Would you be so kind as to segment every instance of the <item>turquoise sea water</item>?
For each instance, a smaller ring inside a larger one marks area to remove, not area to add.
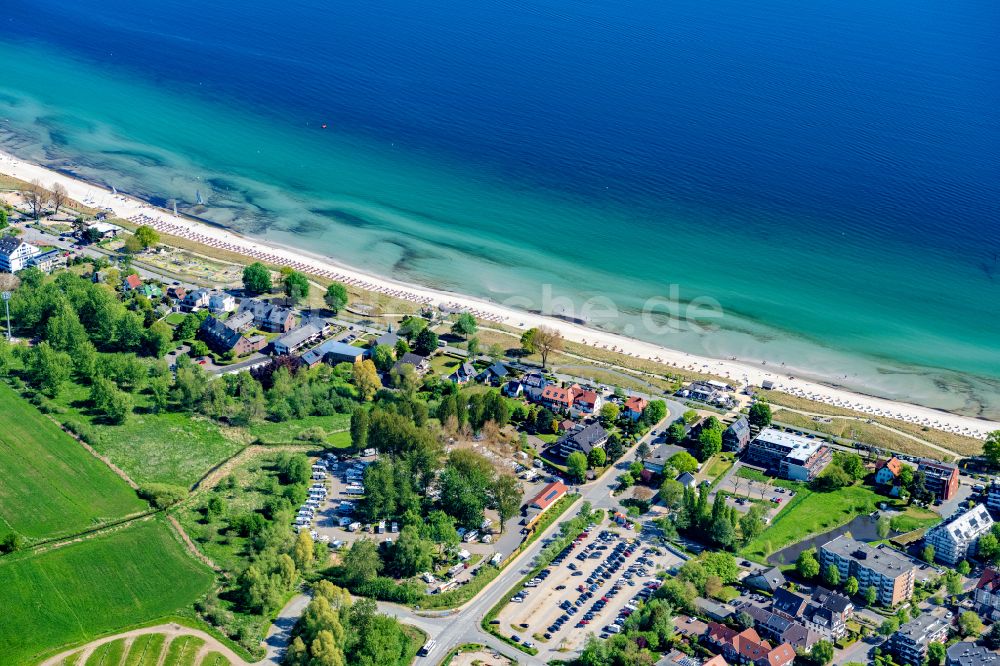
[[[207,7],[189,0],[159,2],[12,0],[0,20],[0,146],[12,152],[192,212],[197,190],[207,199],[202,216],[248,234],[303,248],[372,272],[519,305],[585,316],[591,323],[699,354],[740,358],[876,394],[1000,419],[1000,305],[997,281],[1000,195],[1000,54],[993,44],[1000,17],[995,4],[972,2],[641,1],[611,4],[572,0],[406,3],[396,0],[347,6],[301,0],[276,5],[258,0]],[[640,315],[651,307],[653,329]],[[717,306],[722,317],[700,317]]]

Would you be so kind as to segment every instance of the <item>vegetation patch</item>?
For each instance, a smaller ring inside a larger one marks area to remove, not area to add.
[[[878,502],[885,499],[868,487],[857,485],[844,487],[830,492],[813,491],[803,484],[797,484],[795,497],[791,499],[787,507],[780,512],[767,529],[740,551],[745,556],[761,560],[780,550],[809,536],[833,529],[848,522],[858,515],[874,511]]]
[[[212,573],[187,553],[179,539],[162,519],[149,519],[124,528],[40,553],[9,556],[0,562],[0,589],[4,590],[5,613],[0,614],[0,652],[9,663],[31,662],[63,646],[86,642],[100,636],[161,617],[188,606],[210,588],[213,578]]]
[[[4,479],[0,486],[0,537],[6,530],[5,525],[26,538],[37,539],[72,534],[142,510],[146,507],[130,488],[107,467],[5,384],[0,383],[0,465]]]

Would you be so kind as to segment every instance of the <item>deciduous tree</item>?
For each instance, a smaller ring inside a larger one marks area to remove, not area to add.
[[[244,268],[242,278],[244,290],[252,294],[262,294],[270,292],[273,288],[271,273],[269,269],[261,262],[254,262]]]
[[[342,284],[338,282],[332,282],[328,288],[324,296],[324,301],[329,309],[335,314],[346,307],[349,300],[349,296],[346,287]]]

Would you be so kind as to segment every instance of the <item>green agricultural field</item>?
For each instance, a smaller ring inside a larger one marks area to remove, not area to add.
[[[106,425],[95,421],[89,412],[89,392],[86,387],[73,385],[65,388],[59,395],[59,403],[67,406],[67,413],[57,418],[86,423],[92,432],[92,444],[97,451],[106,456],[139,484],[162,483],[190,487],[212,468],[240,450],[244,445],[224,436],[217,425],[205,418],[187,413],[167,412],[156,414],[149,412],[148,395],[136,395],[136,411],[124,425]]]
[[[86,666],[118,666],[124,653],[125,639],[122,638],[103,644],[94,650],[86,662]]]
[[[124,666],[156,666],[165,642],[165,634],[144,634],[135,638],[125,659]]]
[[[858,515],[873,511],[878,502],[885,499],[873,490],[864,486],[851,486],[831,492],[814,492],[804,484],[796,484],[795,490],[796,494],[762,534],[742,549],[741,555],[763,561],[767,557],[785,547],[810,536],[834,529],[848,522]]]
[[[0,613],[0,652],[5,663],[16,664],[35,663],[45,654],[141,623],[164,617],[191,605],[193,601],[208,591],[214,579],[213,573],[192,557],[163,519],[145,520],[121,529],[37,554],[25,553],[7,557],[0,561],[0,587],[4,596],[4,613]]]
[[[174,638],[171,642],[164,660],[161,666],[194,666],[198,652],[205,643],[204,639],[194,636],[186,635]]]
[[[201,663],[201,666],[230,666],[231,662],[224,656],[220,653],[216,652],[208,652],[205,656]]]
[[[4,407],[0,412],[0,467],[3,477],[0,487],[0,535],[12,529],[26,537],[34,539],[74,534],[105,522],[142,511],[146,506],[127,485],[107,467],[5,384],[0,383],[0,403]]]
[[[350,414],[334,414],[329,416],[310,416],[300,419],[283,422],[275,422],[267,421],[251,425],[247,429],[251,436],[265,444],[276,444],[301,443],[297,438],[301,433],[311,428],[320,428],[327,434],[326,441],[336,438],[337,434],[347,431],[350,425]]]

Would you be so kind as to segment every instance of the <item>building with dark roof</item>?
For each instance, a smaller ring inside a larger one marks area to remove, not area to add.
[[[594,422],[582,428],[569,433],[556,444],[560,454],[564,459],[576,450],[587,455],[595,448],[603,448],[608,440],[608,432],[598,423]]]
[[[449,380],[456,384],[464,384],[474,379],[476,372],[475,368],[471,362],[466,361],[460,364],[448,377]]]
[[[779,567],[773,567],[769,569],[763,569],[751,575],[744,579],[743,584],[752,589],[765,591],[773,594],[778,590],[784,587],[787,581]]]
[[[951,616],[948,612],[938,615],[930,613],[923,613],[902,626],[892,635],[887,643],[888,649],[897,659],[900,663],[917,664],[922,664],[927,655],[927,649],[930,643],[935,642],[944,643],[951,625]]]
[[[343,362],[352,363],[360,363],[366,355],[366,350],[337,340],[327,340],[327,341],[307,351],[301,355],[301,360],[309,367],[313,367],[324,361],[332,365]]]
[[[428,358],[411,352],[407,352],[400,357],[396,362],[392,368],[398,372],[401,372],[403,365],[409,365],[413,366],[417,375],[421,376],[427,373],[430,369],[430,362]]]
[[[947,648],[945,666],[1000,666],[1000,655],[980,645],[970,642],[963,641],[954,644]]]
[[[925,477],[925,486],[936,498],[946,501],[952,498],[958,490],[959,482],[959,472],[957,467],[933,461],[921,461],[918,465],[918,471],[923,472]]]
[[[210,315],[202,323],[199,330],[200,335],[210,347],[219,353],[227,353],[232,351],[237,357],[261,350],[268,344],[265,337],[260,335],[248,336],[244,333],[245,328],[239,317],[231,317],[224,321],[218,319]]]
[[[287,333],[275,340],[273,344],[275,353],[280,354],[288,354],[297,352],[298,350],[322,337],[329,329],[328,325],[321,319],[316,321],[310,322]]]
[[[506,367],[501,362],[496,362],[484,370],[477,376],[477,380],[494,386],[498,386],[504,382],[509,373]]]
[[[295,319],[292,310],[277,305],[273,303],[256,299],[244,299],[240,304],[238,313],[251,312],[255,325],[261,330],[272,332],[286,333],[292,330],[295,324]]]
[[[15,273],[22,270],[28,266],[30,262],[39,252],[38,248],[15,236],[8,235],[0,237],[0,272]]]
[[[723,433],[722,437],[724,451],[742,452],[750,441],[751,437],[751,431],[748,419],[744,416],[740,416],[737,420],[728,427]]]
[[[986,567],[983,572],[975,588],[974,595],[977,611],[981,616],[995,621],[1000,619],[1000,572],[996,568]]]
[[[803,624],[794,620],[749,603],[745,603],[737,607],[737,611],[746,612],[754,621],[756,630],[763,636],[779,643],[786,643],[798,650],[808,651],[821,637]]]

